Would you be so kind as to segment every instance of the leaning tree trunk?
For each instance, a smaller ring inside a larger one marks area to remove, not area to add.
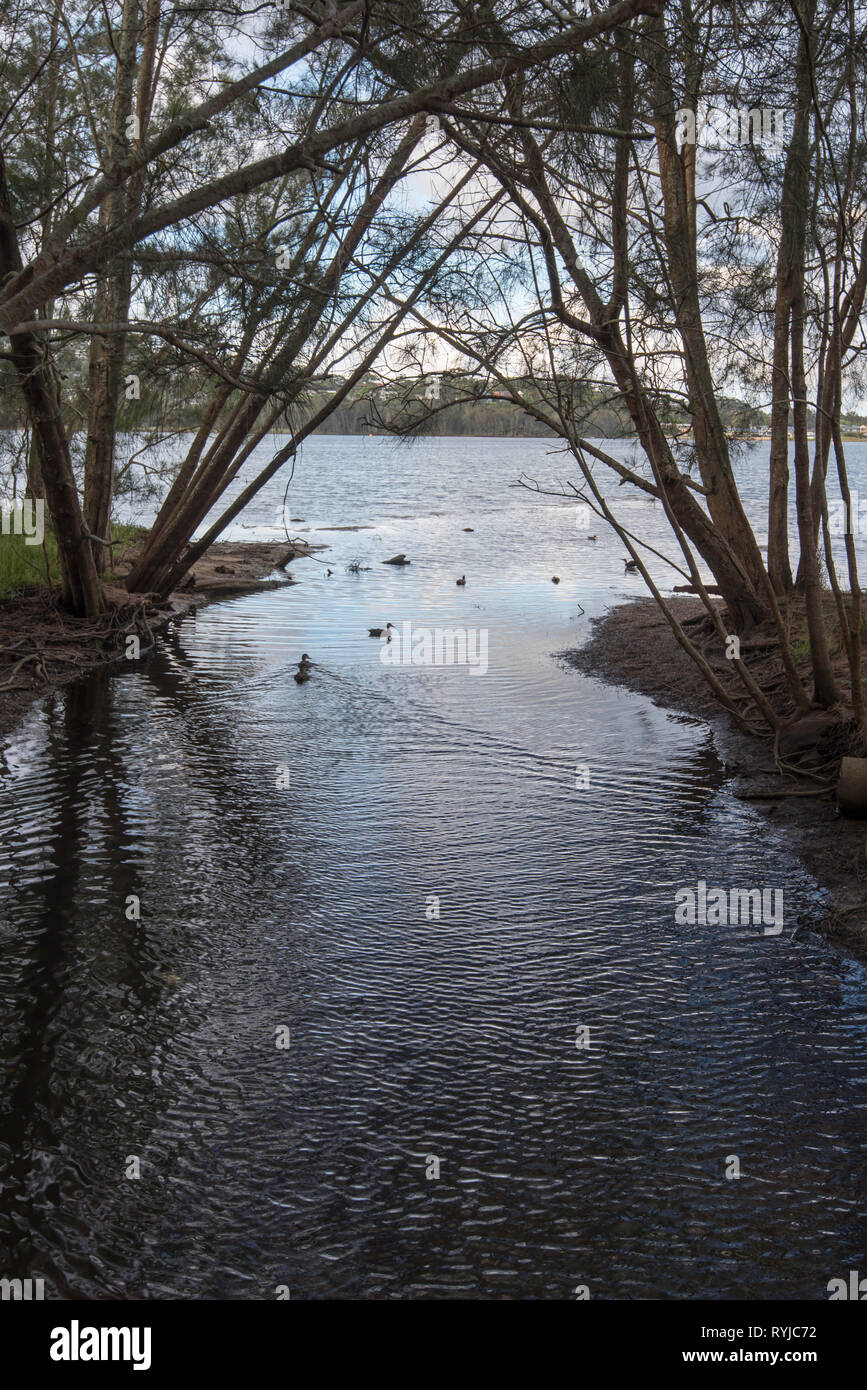
[[[311,332],[328,308],[346,270],[372,222],[403,175],[407,163],[423,135],[426,117],[420,116],[415,119],[354,216],[351,225],[288,336],[268,363],[256,373],[261,392],[241,399],[224,433],[220,433],[190,477],[189,458],[181,469],[186,481],[182,490],[176,484],[171,493],[172,505],[163,505],[153,529],[124,581],[130,592],[167,592],[177,573],[184,572],[180,561],[196,530],[237,473],[254,446],[252,432],[272,392],[279,390],[281,382],[291,382],[293,366]],[[290,401],[300,388],[300,378],[282,389],[283,403]],[[201,430],[192,446],[196,458],[201,447]]]
[[[815,450],[812,479],[813,513],[816,543],[830,455],[830,446],[834,436],[835,427],[839,427],[841,408],[841,390],[844,358],[852,343],[856,329],[860,327],[867,286],[867,229],[860,244],[860,262],[856,276],[849,290],[840,297],[838,284],[840,264],[849,248],[843,243],[842,232],[838,230],[837,266],[832,314],[836,327],[831,336],[825,360],[821,395],[816,423],[817,446]],[[798,580],[800,584],[802,576],[799,569]]]
[[[599,340],[616,382],[622,393],[639,440],[674,516],[711,571],[725,601],[732,624],[737,631],[747,632],[765,617],[765,608],[762,598],[725,537],[698,501],[677,465],[659,419],[643,393],[634,362],[615,327],[610,325],[600,331]]]
[[[35,441],[44,494],[58,549],[63,604],[75,615],[85,617],[95,616],[105,609],[104,595],[85,533],[68,441],[48,351],[35,333],[10,333],[10,355],[26,405]],[[5,163],[0,152],[0,282],[22,270],[22,262],[6,180]]]
[[[639,439],[680,525],[712,572],[737,629],[745,632],[767,616],[766,599],[761,586],[761,567],[757,576],[749,572],[741,554],[746,544],[738,532],[736,546],[698,502],[677,465],[656,412],[643,391],[631,346],[623,341],[617,319],[618,305],[616,295],[608,305],[602,300],[580,260],[570,232],[550,189],[538,145],[531,134],[523,131],[521,139],[525,157],[527,182],[540,207],[544,223],[537,219],[529,206],[521,205],[559,253],[585,305],[592,323],[591,336],[605,357],[615,381],[624,398]],[[564,322],[575,327],[576,322],[558,296],[558,311]],[[744,516],[743,524],[755,546],[755,540]]]
[[[677,102],[674,93],[664,16],[649,17],[645,27],[655,55],[650,65],[654,78],[654,116],[660,185],[663,202],[663,226],[673,297],[673,309],[682,343],[696,455],[712,521],[726,541],[764,610],[765,605],[764,566],[756,540],[746,517],[732,469],[725,431],[719,410],[704,331],[698,283],[695,178],[695,150],[685,144],[683,156],[677,150],[675,136]]]

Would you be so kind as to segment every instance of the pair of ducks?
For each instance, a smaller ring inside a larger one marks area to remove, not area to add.
[[[308,656],[305,652],[298,664],[298,670],[294,675],[294,679],[299,685],[307,682],[310,678],[310,674],[313,664]]]

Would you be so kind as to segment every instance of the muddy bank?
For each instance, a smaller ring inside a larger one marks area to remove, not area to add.
[[[711,725],[725,769],[732,776],[726,792],[748,802],[787,836],[796,852],[830,894],[830,906],[816,927],[862,950],[867,949],[867,822],[841,817],[832,792],[815,793],[810,782],[794,776],[780,776],[769,740],[742,733],[723,709],[712,699],[696,666],[679,645],[652,599],[640,599],[615,608],[594,623],[590,641],[580,650],[561,653],[562,658],[585,673],[643,694],[664,708],[695,716]],[[686,598],[669,601],[680,622],[698,619],[704,610],[697,599]]]
[[[58,609],[56,594],[46,590],[30,590],[14,598],[0,600],[0,736],[11,732],[35,699],[82,676],[98,666],[124,658],[127,637],[133,632],[139,636],[142,654],[171,623],[201,605],[255,589],[296,583],[284,569],[296,558],[303,558],[324,547],[300,542],[285,543],[217,542],[192,568],[182,587],[160,606],[151,606],[116,586],[106,585],[110,603],[109,611],[95,621],[78,620]],[[117,563],[115,574],[120,579],[127,572],[133,552]]]

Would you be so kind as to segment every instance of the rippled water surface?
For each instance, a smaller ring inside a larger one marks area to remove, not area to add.
[[[571,506],[508,487],[522,469],[551,480],[570,471],[543,440],[432,440],[407,451],[380,440],[323,438],[308,444],[289,497],[294,531],[333,548],[291,567],[298,584],[221,603],[180,624],[154,657],[97,675],[48,700],[5,745],[0,776],[3,1058],[0,1274],[44,1277],[48,1297],[273,1298],[283,1285],[296,1297],[568,1298],[583,1284],[594,1298],[826,1298],[826,1282],[865,1261],[866,972],[809,931],[822,897],[761,811],[730,799],[708,729],[574,672],[554,655],[586,639],[590,618],[642,586],[624,574],[617,543],[580,535]],[[485,630],[490,670],[385,666],[367,628],[387,621]],[[783,888],[786,929],[775,938],[756,927],[675,926],[674,891],[704,878],[710,885]],[[237,535],[269,536],[284,490],[281,482],[245,516]],[[302,650],[318,664],[307,686],[290,679]],[[400,549],[414,561],[398,571],[379,562]],[[638,503],[634,520],[660,527],[649,504]],[[726,1181],[728,1156],[739,1155],[742,1178]],[[129,895],[141,898],[141,921],[125,916]],[[590,787],[576,788],[577,765],[589,766]]]

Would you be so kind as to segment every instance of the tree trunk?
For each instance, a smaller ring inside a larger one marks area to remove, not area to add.
[[[127,339],[122,333],[92,338],[89,371],[90,401],[84,479],[84,517],[91,535],[95,564],[101,573],[110,557],[105,542],[109,540],[115,461],[117,422],[122,388]],[[160,0],[149,0],[142,33],[143,49],[136,93],[135,78],[139,32],[140,0],[124,0],[109,149],[112,162],[117,163],[126,155],[130,144],[140,144],[145,136],[152,96],[153,67],[159,24]],[[126,252],[109,268],[98,286],[94,322],[122,323],[128,319],[132,280],[132,257]],[[100,226],[108,232],[139,215],[143,182],[140,170],[132,176],[126,189],[116,189],[108,196],[100,211]],[[137,121],[137,132],[127,129],[133,115]]]
[[[802,261],[796,271],[796,289],[793,298],[791,316],[791,370],[795,448],[796,500],[802,566],[804,573],[805,604],[816,702],[824,706],[835,704],[839,697],[831,666],[824,617],[822,592],[815,535],[807,426],[807,390],[803,348],[805,308],[803,284],[804,269]]]
[[[612,328],[603,336],[602,345],[616,382],[621,390],[640,441],[677,521],[712,572],[729,611],[733,626],[740,632],[747,632],[766,616],[765,606],[727,540],[704,510],[687,484],[674,458],[660,422],[641,391],[634,365],[616,330]]]
[[[129,591],[162,592],[196,530],[237,473],[251,450],[248,439],[270,395],[281,388],[284,401],[294,398],[303,383],[294,366],[312,330],[324,314],[371,222],[399,181],[425,130],[426,117],[416,117],[380,176],[367,193],[344,238],[290,332],[268,364],[257,375],[264,393],[243,398],[226,434],[208,452],[182,492],[175,486],[170,495],[176,499],[171,507],[161,509],[154,541],[145,545],[125,581]],[[200,448],[200,431],[193,448]],[[188,476],[186,463],[181,471]]]
[[[667,252],[666,265],[673,289],[673,307],[683,348],[696,454],[711,518],[732,551],[749,582],[761,610],[765,609],[762,558],[754,535],[746,517],[732,471],[726,436],[717,403],[702,321],[696,254],[695,150],[685,146],[683,159],[677,151],[674,132],[677,106],[673,90],[665,21],[662,17],[647,20],[646,27],[653,48],[654,110],[661,191],[663,195],[663,225]]]
[[[45,498],[57,545],[61,572],[62,601],[76,616],[91,617],[105,610],[104,595],[85,534],[66,431],[63,423],[56,386],[46,348],[36,334],[23,333],[10,335],[10,354],[27,407],[34,438]],[[4,161],[0,153],[0,281],[21,271],[22,262],[7,186]]]
[[[745,547],[741,537],[735,547],[698,502],[677,465],[661,425],[642,388],[632,352],[624,342],[617,319],[602,300],[580,262],[571,235],[549,187],[538,145],[529,133],[522,133],[528,183],[542,211],[544,224],[526,204],[521,205],[559,253],[587,309],[592,326],[588,331],[603,351],[615,381],[622,393],[641,444],[657,475],[679,524],[710,568],[729,609],[733,623],[744,633],[767,616],[767,606],[760,587],[761,573],[756,584],[739,554]],[[560,301],[558,310],[566,323],[576,324]],[[741,508],[742,522],[755,548],[755,540]]]
[[[52,206],[55,188],[57,125],[57,102],[60,79],[58,49],[60,6],[61,0],[54,0],[49,36],[51,57],[48,64],[45,127],[44,203],[45,209],[41,218],[40,253],[45,254],[50,240],[53,220]],[[27,463],[26,494],[34,499],[44,498],[44,491],[39,460],[39,449],[35,434],[31,433]],[[53,317],[53,300],[41,308],[40,313],[47,318]]]
[[[94,336],[91,346],[89,371],[90,407],[89,411],[84,482],[84,516],[88,530],[94,538],[91,543],[97,570],[102,573],[109,559],[108,542],[113,491],[117,417],[123,377],[126,342],[125,334]],[[127,269],[111,275],[100,285],[94,312],[94,322],[126,322],[129,310],[131,274]]]
[[[810,138],[811,88],[808,44],[802,29],[799,41],[796,75],[796,106],[793,131],[788,150],[781,194],[781,235],[777,262],[772,371],[771,435],[768,532],[768,570],[775,592],[782,595],[793,589],[788,537],[788,494],[789,480],[788,447],[789,403],[793,390],[788,373],[790,327],[793,301],[797,290],[797,266],[804,258],[810,186]],[[812,25],[813,3],[805,5],[804,24],[808,28]]]

